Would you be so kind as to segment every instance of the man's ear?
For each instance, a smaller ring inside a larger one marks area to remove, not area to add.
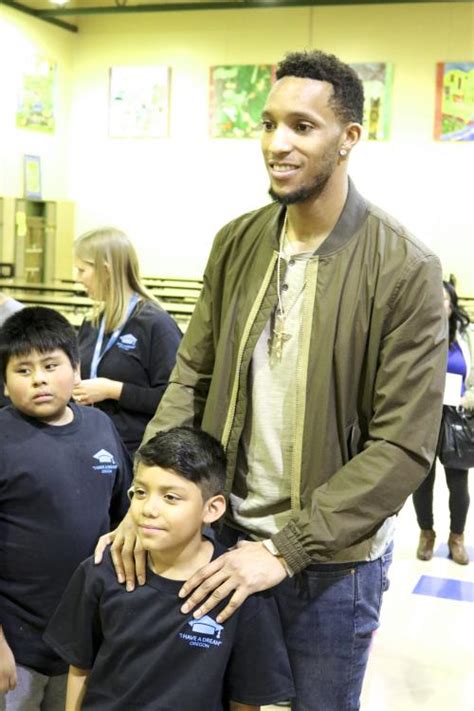
[[[226,509],[226,501],[224,496],[220,494],[208,498],[204,504],[203,517],[203,523],[208,525],[218,520],[224,513]]]
[[[355,145],[360,141],[362,133],[362,127],[360,123],[352,122],[347,125],[344,129],[341,143],[339,153],[341,157],[347,156]]]

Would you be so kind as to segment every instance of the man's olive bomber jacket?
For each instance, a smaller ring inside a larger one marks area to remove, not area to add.
[[[338,223],[308,263],[297,367],[295,371],[296,407],[295,438],[291,476],[292,496],[292,520],[271,538],[295,573],[313,562],[370,560],[375,536],[387,519],[397,513],[426,475],[434,458],[439,429],[446,365],[447,321],[443,308],[442,275],[438,258],[387,214],[365,201],[350,183],[348,197]],[[249,367],[255,345],[277,302],[276,284],[279,237],[286,209],[272,204],[232,221],[217,234],[205,272],[203,290],[178,352],[177,363],[158,411],[144,435],[147,440],[158,430],[186,424],[201,427],[224,443],[228,460],[226,494],[232,490],[239,442],[244,423],[248,398]]]

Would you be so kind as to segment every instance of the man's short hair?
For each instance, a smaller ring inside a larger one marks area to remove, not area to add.
[[[205,500],[212,496],[223,493],[224,489],[226,473],[226,460],[224,451],[220,442],[206,432],[186,427],[177,427],[166,431],[159,432],[151,439],[140,447],[135,456],[135,469],[140,464],[150,467],[156,466],[165,469],[171,469],[179,475],[199,486]]]
[[[0,358],[3,377],[5,378],[8,364],[10,358],[29,354],[33,351],[44,353],[56,350],[62,350],[67,356],[73,368],[79,366],[79,354],[77,338],[74,328],[62,314],[50,308],[33,306],[25,308],[15,313],[8,318],[0,329]]]
[[[283,60],[277,65],[276,76],[277,80],[287,76],[313,79],[330,83],[333,88],[333,94],[329,102],[337,117],[342,123],[355,122],[362,124],[363,116],[364,92],[362,82],[355,71],[348,65],[344,63],[335,56],[318,50],[313,51],[295,52],[287,54]]]

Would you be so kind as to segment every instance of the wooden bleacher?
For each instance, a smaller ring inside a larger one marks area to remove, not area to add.
[[[82,285],[72,280],[60,280],[49,283],[33,283],[11,277],[14,272],[13,265],[8,263],[0,263],[0,291],[4,291],[23,303],[30,305],[46,305],[59,310],[76,326],[80,325],[84,317],[91,308],[92,302],[86,295]],[[149,276],[143,278],[144,285],[149,289],[162,305],[176,320],[182,329],[186,328],[202,287],[202,280],[195,278]],[[459,303],[469,314],[472,324],[474,324],[474,296],[459,296]]]
[[[92,301],[86,294],[81,284],[70,280],[62,280],[46,283],[35,283],[13,278],[3,278],[0,272],[0,291],[7,293],[24,304],[49,306],[63,313],[74,326],[78,327],[92,307]],[[202,281],[198,279],[193,279],[173,277],[148,277],[143,279],[144,284],[153,294],[164,308],[174,317],[182,330],[186,328],[202,287]]]

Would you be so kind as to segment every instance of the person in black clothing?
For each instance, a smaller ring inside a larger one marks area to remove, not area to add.
[[[0,711],[34,710],[63,711],[67,666],[42,639],[47,623],[78,564],[92,552],[97,536],[108,531],[119,522],[128,509],[127,491],[131,480],[131,460],[110,419],[102,412],[70,403],[74,383],[79,379],[79,356],[75,331],[64,317],[52,309],[33,307],[19,311],[6,320],[0,331],[0,358],[7,391],[13,404],[0,410]]]
[[[108,227],[91,231],[78,238],[75,243],[75,260],[78,277],[95,303],[92,318],[83,322],[79,332],[79,343],[82,381],[74,388],[74,397],[80,404],[95,405],[110,416],[132,456],[140,444],[146,425],[156,409],[167,386],[170,373],[175,363],[176,352],[181,338],[181,333],[176,323],[140,282],[138,260],[134,247],[127,236],[119,230]]]
[[[449,346],[446,372],[458,380],[458,405],[468,410],[474,410],[474,353],[469,332],[470,320],[469,316],[459,303],[455,288],[450,282],[444,281],[444,305],[448,319],[449,333]],[[450,529],[448,541],[449,557],[456,563],[466,566],[469,562],[469,554],[464,541],[464,533],[470,502],[468,483],[469,470],[444,466],[446,481],[449,493]],[[420,531],[420,535],[416,554],[418,559],[428,561],[432,559],[436,535],[434,528],[433,498],[436,468],[436,457],[429,473],[413,495],[413,502]]]
[[[223,625],[217,623],[215,617],[228,601],[224,600],[214,613],[198,619],[181,613],[178,592],[182,583],[199,568],[224,552],[224,548],[203,535],[202,528],[218,520],[224,512],[225,457],[220,443],[206,433],[183,427],[159,433],[138,451],[131,494],[131,513],[148,556],[147,584],[130,593],[117,582],[109,551],[103,565],[95,566],[91,557],[79,567],[47,629],[45,639],[70,665],[66,708],[87,711],[170,711],[224,711],[255,711],[264,705],[293,696],[293,685],[276,604],[268,594],[249,597],[236,614]]]

